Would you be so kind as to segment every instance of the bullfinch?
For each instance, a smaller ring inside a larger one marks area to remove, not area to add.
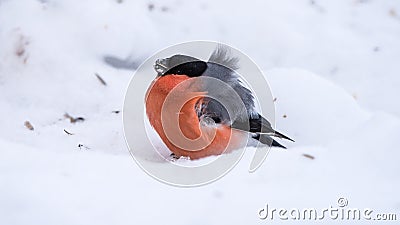
[[[277,137],[282,139],[293,140],[273,129],[269,121],[259,114],[256,108],[254,95],[244,84],[241,77],[236,71],[238,67],[238,58],[232,57],[227,46],[218,45],[207,62],[190,56],[178,54],[168,58],[155,60],[154,69],[158,74],[147,90],[145,102],[146,108],[146,113],[150,123],[162,140],[172,153],[173,158],[178,158],[182,156],[194,159],[225,153],[240,147],[244,144],[257,144],[286,148],[271,137]]]

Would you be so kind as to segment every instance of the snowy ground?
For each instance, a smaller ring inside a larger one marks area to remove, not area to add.
[[[396,212],[400,218],[400,163],[400,106],[396,100],[400,93],[400,3],[392,0],[290,1],[244,1],[240,4],[229,1],[184,1],[180,0],[154,1],[95,0],[79,1],[33,0],[0,0],[0,155],[0,224],[233,224],[261,224],[271,222],[259,220],[256,212],[266,204],[279,208],[308,207],[323,208],[336,205],[338,197],[347,197],[350,207],[371,208],[378,212]],[[167,186],[152,179],[136,165],[129,154],[123,138],[121,112],[125,90],[136,66],[160,48],[183,41],[209,39],[233,45],[248,54],[265,72],[277,101],[277,128],[297,140],[285,151],[273,149],[262,167],[252,175],[247,172],[252,153],[247,154],[237,167],[221,180],[203,187],[186,189]],[[65,113],[86,119],[73,123],[63,117]],[[23,125],[28,120],[35,130],[29,130]],[[103,78],[107,85],[103,85],[96,77],[96,73]],[[313,155],[314,159],[306,158],[303,154]],[[302,221],[285,221],[296,225]],[[117,69],[109,64],[130,69]],[[326,220],[326,224],[342,222]]]

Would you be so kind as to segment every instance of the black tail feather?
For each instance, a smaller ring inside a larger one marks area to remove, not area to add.
[[[289,140],[293,142],[296,142],[294,140],[288,137],[277,131],[274,131],[276,137]]]
[[[282,145],[278,142],[276,141],[266,134],[260,134],[258,133],[254,135],[253,138],[254,139],[258,140],[260,142],[269,146],[278,147],[286,149],[286,147]]]
[[[284,149],[288,149],[286,147],[282,145],[278,142],[274,140],[272,142],[272,146],[277,147],[283,148]]]

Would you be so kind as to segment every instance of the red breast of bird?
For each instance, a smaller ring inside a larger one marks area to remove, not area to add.
[[[212,126],[202,125],[195,108],[206,92],[191,93],[182,83],[186,81],[195,81],[195,79],[184,75],[173,75],[157,77],[150,86],[146,94],[146,112],[149,119],[150,123],[167,147],[178,157],[183,156],[190,157],[190,159],[197,159],[213,155],[219,155],[244,146],[248,136],[245,132],[234,129],[226,125],[220,124]],[[177,99],[189,99],[181,105],[174,104]],[[174,95],[170,101],[166,101],[167,97],[173,91]]]

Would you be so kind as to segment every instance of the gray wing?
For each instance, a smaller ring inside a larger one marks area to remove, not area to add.
[[[252,93],[242,82],[239,74],[235,70],[239,68],[238,62],[239,62],[238,58],[230,56],[229,49],[221,44],[212,54],[207,64],[207,68],[201,76],[216,78],[229,85],[238,95],[243,103],[238,102],[234,100],[230,101],[231,96],[227,95],[222,88],[213,87],[213,83],[206,83],[206,89],[209,94],[217,97],[216,99],[205,97],[201,105],[198,106],[197,110],[199,118],[202,117],[208,117],[213,119],[215,123],[220,123],[231,126],[233,128],[253,133],[252,137],[257,140],[265,144],[272,146],[284,147],[270,137],[271,136],[293,140],[278,132],[273,129],[269,121],[268,121],[258,113],[255,107],[254,97]],[[223,106],[217,99],[222,99],[228,106]],[[226,108],[234,109],[233,113],[229,114]],[[244,103],[245,109],[242,108]]]

